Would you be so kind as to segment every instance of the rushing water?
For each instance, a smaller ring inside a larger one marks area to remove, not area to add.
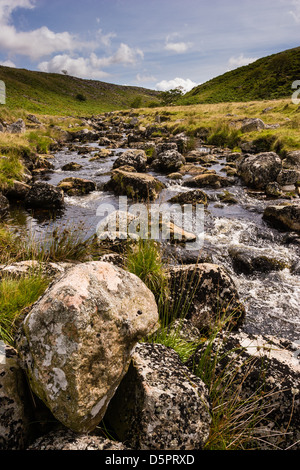
[[[255,334],[268,334],[299,341],[300,335],[300,279],[287,268],[281,271],[273,271],[266,273],[255,273],[251,275],[237,274],[233,268],[231,257],[227,254],[232,246],[244,249],[252,249],[267,256],[282,259],[289,265],[299,259],[299,246],[284,243],[284,234],[268,226],[262,219],[262,213],[268,202],[262,198],[250,196],[238,181],[228,189],[236,198],[238,203],[233,205],[220,203],[216,195],[224,191],[204,189],[210,198],[205,217],[205,239],[204,250],[208,250],[214,263],[225,265],[236,284],[239,294],[247,309],[247,313],[244,329]],[[85,196],[65,197],[65,209],[57,214],[55,223],[68,226],[78,226],[81,222],[87,229],[87,235],[93,234],[99,221],[96,213],[98,206],[104,202],[112,204],[118,209],[118,199],[113,194],[102,191],[103,184],[110,179],[109,173],[115,160],[123,149],[113,150],[113,156],[93,161],[89,161],[95,150],[86,155],[64,149],[54,156],[52,162],[55,169],[42,178],[56,186],[62,179],[72,176],[93,180],[97,185],[98,190]],[[40,232],[48,229],[51,224],[48,213],[39,212],[31,213],[19,208],[14,208],[11,212],[11,218],[15,224],[30,227]],[[159,198],[166,201],[176,193],[191,190],[184,186],[185,177],[181,183],[170,183],[164,176],[152,173],[168,185]],[[70,162],[80,163],[83,167],[78,172],[63,172],[60,167]],[[225,161],[221,158],[212,168],[218,172],[222,170]],[[98,147],[94,142],[91,147]]]

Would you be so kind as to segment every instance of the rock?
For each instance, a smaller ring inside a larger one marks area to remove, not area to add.
[[[157,307],[154,296],[139,278],[111,264],[98,262],[91,262],[77,265],[70,269],[58,280],[52,284],[42,297],[38,300],[24,320],[16,339],[17,348],[32,389],[63,425],[76,432],[90,432],[97,426],[103,417],[110,401],[129,366],[132,349],[138,341],[156,328],[158,317]]]
[[[172,173],[168,175],[168,179],[175,181],[180,180],[182,180],[183,176],[181,173],[175,172],[176,173]]]
[[[20,119],[13,123],[7,126],[7,132],[11,133],[12,134],[20,134],[25,132],[26,130],[26,126],[24,121],[22,120],[24,119]]]
[[[120,156],[117,159],[114,163],[113,168],[116,169],[123,166],[132,166],[137,172],[142,173],[146,171],[146,167],[147,159],[145,152],[142,150],[130,150],[125,152]]]
[[[176,204],[193,204],[191,205],[200,204],[207,205],[207,196],[204,192],[199,189],[195,189],[187,192],[181,193],[171,198],[168,202]]]
[[[267,196],[272,197],[280,197],[282,196],[282,192],[280,187],[278,183],[276,182],[271,182],[273,183],[268,183],[265,189],[265,192]]]
[[[27,114],[27,119],[31,122],[35,124],[40,125],[41,123],[38,118],[34,115],[33,114],[29,114],[28,116]]]
[[[134,200],[140,201],[155,200],[164,187],[164,184],[154,177],[150,175],[146,175],[142,173],[133,173],[127,172],[117,169],[112,172],[111,180],[104,185],[104,190],[113,191],[117,195],[125,195]]]
[[[57,208],[62,208],[64,205],[64,198],[63,191],[56,187],[45,182],[37,181],[32,186],[25,199],[25,203],[27,207],[34,208],[50,209]]]
[[[289,267],[289,264],[285,260],[274,257],[269,256],[258,249],[243,248],[235,247],[229,247],[229,254],[233,261],[233,265],[236,272],[241,273],[248,274],[252,274],[256,272],[261,272],[266,273],[272,271],[279,271]]]
[[[64,430],[54,431],[46,435],[39,438],[27,448],[27,450],[34,451],[88,451],[92,450],[103,451],[123,451],[127,448],[121,443],[109,440],[102,437],[75,433],[71,430],[63,429]]]
[[[290,230],[300,232],[300,204],[287,204],[285,205],[272,205],[267,207],[264,211],[263,215],[263,219],[269,222],[277,228],[286,230]]]
[[[300,170],[300,151],[298,150],[294,151],[288,152],[285,158],[282,163],[283,164],[283,168],[288,169],[293,169]]]
[[[299,180],[300,182],[300,171],[296,170],[287,169],[283,169],[279,174],[277,177],[277,182],[280,186],[284,186],[295,185]]]
[[[244,133],[256,131],[261,130],[265,128],[265,124],[264,123],[261,119],[257,118],[250,118],[244,120],[241,127],[241,131]]]
[[[0,342],[0,433],[0,450],[24,450],[26,444],[29,438],[30,430],[29,431],[30,414],[28,411],[26,392],[26,379],[18,363],[18,359],[17,352],[12,348]]]
[[[6,189],[5,192],[5,196],[10,200],[15,200],[24,201],[26,198],[31,188],[30,185],[27,184],[23,182],[18,181],[14,181],[12,186]]]
[[[91,192],[95,191],[97,188],[96,183],[90,180],[83,179],[81,178],[70,177],[64,179],[58,184],[58,188],[59,188],[64,191],[63,192],[68,194],[70,196],[77,196],[89,194]]]
[[[193,188],[202,188],[206,187],[219,188],[228,186],[232,184],[232,182],[227,178],[214,173],[208,173],[204,174],[201,174],[189,179],[184,182],[185,186]]]
[[[242,179],[247,186],[257,189],[265,189],[268,183],[276,182],[278,176],[282,168],[282,164],[280,159],[278,155],[273,152],[267,152],[254,155],[248,155],[243,156],[241,160],[237,161],[238,174]]]
[[[127,443],[132,449],[139,450],[201,450],[209,435],[211,419],[209,412],[210,408],[206,388],[202,381],[190,373],[173,350],[162,345],[142,343],[137,345],[133,354],[133,360],[128,371],[109,406],[105,418],[121,440]]]
[[[186,163],[185,159],[178,151],[174,150],[168,150],[158,154],[156,159],[153,161],[152,166],[156,171],[160,171],[165,173],[169,173],[176,172]]]
[[[227,381],[230,376],[234,377],[235,390],[231,390],[227,385],[229,405],[230,407],[230,396],[235,396],[235,404],[242,404],[240,411],[243,421],[253,418],[254,409],[257,416],[255,434],[258,438],[255,442],[262,451],[275,448],[284,450],[291,446],[295,450],[300,450],[300,364],[297,357],[299,346],[287,340],[268,336],[255,336],[241,331],[219,335],[209,347],[211,352],[209,357],[211,366],[215,368],[215,380]],[[191,370],[194,371],[207,345],[205,343],[187,363]],[[246,405],[243,413],[243,401]],[[226,395],[222,400],[226,401]]]
[[[235,152],[236,153],[231,153],[226,155],[226,162],[231,163],[229,162],[234,162],[240,158],[241,157],[241,153]]]
[[[63,172],[64,171],[77,171],[81,169],[82,167],[83,166],[79,164],[74,162],[71,162],[65,165],[61,168]]]
[[[34,260],[28,260],[10,264],[0,265],[0,279],[3,274],[8,274],[12,275],[16,277],[21,276],[32,273],[35,270],[47,277],[50,278],[58,277],[65,273],[66,270],[73,267],[73,263],[59,262],[60,263],[48,262],[42,262]]]
[[[0,194],[0,217],[4,216],[7,212],[9,208],[9,202],[7,198],[1,193]]]
[[[223,316],[224,322],[231,328],[236,328],[241,325],[245,315],[245,309],[241,302],[235,285],[230,276],[224,268],[214,264],[204,263],[197,265],[187,265],[170,267],[167,271],[167,275],[170,281],[171,289],[171,295],[170,302],[178,311],[185,310],[183,313],[186,319],[191,319],[192,324],[200,330],[208,331],[214,328]]]
[[[99,136],[97,132],[89,130],[89,129],[86,128],[76,132],[70,132],[68,133],[70,141],[78,140],[81,142],[85,143],[86,142],[90,142],[98,140]]]
[[[155,147],[155,156],[157,157],[159,154],[164,153],[171,150],[174,151],[178,151],[178,147],[176,143],[174,142],[164,142],[157,144]]]

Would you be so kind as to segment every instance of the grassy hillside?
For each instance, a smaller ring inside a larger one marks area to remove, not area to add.
[[[178,103],[179,104],[215,103],[226,102],[240,102],[260,100],[267,100],[291,97],[293,92],[292,87],[292,83],[296,80],[300,80],[300,47],[289,50],[260,59],[250,65],[239,68],[224,74],[196,87],[184,96]]]
[[[137,87],[122,86],[91,80],[85,80],[61,74],[51,74],[11,68],[0,66],[0,80],[4,81],[6,85],[6,108],[10,110],[22,109],[32,113],[54,115],[90,115],[108,111],[127,108],[140,105],[146,105],[152,101],[157,101],[158,92]]]

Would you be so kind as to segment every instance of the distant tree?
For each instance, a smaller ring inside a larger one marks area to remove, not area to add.
[[[64,75],[68,75],[68,71],[64,69],[65,70],[61,70],[61,71]]]
[[[130,105],[131,108],[140,108],[142,104],[142,98],[139,96],[135,98]]]
[[[161,93],[161,95],[162,103],[165,105],[170,105],[176,103],[177,100],[184,94],[183,89],[182,87],[177,87],[177,88],[166,91]]]

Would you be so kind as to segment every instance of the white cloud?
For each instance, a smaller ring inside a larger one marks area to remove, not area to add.
[[[300,22],[300,0],[293,0],[292,3],[293,6],[295,7],[294,10],[289,11],[289,14],[294,18],[295,22],[299,24]]]
[[[16,68],[16,65],[10,60],[5,60],[7,61],[2,61],[1,60],[0,65],[8,67]]]
[[[141,50],[131,48],[127,45],[122,43],[113,55],[106,57],[98,57],[95,53],[91,53],[89,57],[73,57],[67,54],[57,55],[50,60],[41,62],[38,66],[39,70],[43,72],[54,73],[60,73],[66,69],[69,75],[85,78],[102,79],[110,75],[102,69],[114,65],[134,65],[141,58],[143,58],[143,54]]]
[[[138,73],[136,76],[136,78],[139,83],[148,82],[155,82],[157,79],[153,75],[143,74]]]
[[[244,54],[240,54],[239,56],[230,58],[228,64],[230,70],[247,65],[256,61],[259,58],[255,58],[245,57]]]
[[[175,79],[167,81],[168,80],[164,80],[156,84],[156,87],[158,91],[166,91],[177,88],[178,87],[182,87],[182,88],[184,92],[185,93],[189,91],[197,85],[198,84],[189,79],[175,78]]]
[[[179,42],[168,42],[167,44],[166,42],[165,49],[167,50],[175,52],[179,54],[181,53],[185,53],[191,46],[192,45],[191,43]]]

